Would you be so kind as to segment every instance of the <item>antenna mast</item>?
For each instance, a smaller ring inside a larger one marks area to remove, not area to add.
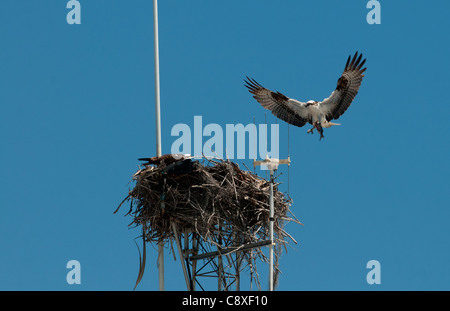
[[[155,103],[156,125],[156,143],[157,155],[159,158],[162,154],[161,147],[161,130],[160,107],[160,85],[159,62],[159,53],[158,20],[158,0],[153,0],[153,7],[154,29],[154,52],[155,74]],[[158,260],[159,282],[159,290],[164,292],[164,244],[162,240],[158,242]],[[165,202],[163,200],[161,203],[161,209],[164,209]]]
[[[274,215],[274,206],[273,191],[274,177],[274,173],[278,168],[278,164],[286,164],[290,167],[290,158],[288,155],[288,159],[281,160],[279,159],[271,159],[266,156],[266,159],[261,161],[253,161],[254,166],[263,166],[265,169],[270,171],[270,196],[269,227],[270,236],[269,253],[269,290],[272,291],[274,290],[274,279],[273,274],[274,270],[273,267],[274,247],[275,243],[273,238],[274,236],[273,232],[274,220],[275,222]]]

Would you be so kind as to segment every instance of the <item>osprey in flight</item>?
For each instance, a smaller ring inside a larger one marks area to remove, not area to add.
[[[329,97],[320,102],[310,100],[305,103],[288,97],[279,92],[273,92],[263,87],[253,79],[247,77],[246,86],[255,99],[266,109],[270,110],[275,116],[293,125],[300,127],[304,126],[308,122],[314,127],[306,132],[313,133],[314,128],[321,134],[320,139],[323,139],[323,128],[328,128],[334,125],[341,125],[330,121],[340,117],[348,108],[357,94],[362,81],[364,71],[368,68],[361,69],[367,60],[365,59],[361,62],[362,54],[358,55],[357,51],[352,59],[350,55],[345,66],[344,72],[338,80],[336,88]]]

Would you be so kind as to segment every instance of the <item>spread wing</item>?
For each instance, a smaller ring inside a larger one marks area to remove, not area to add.
[[[352,59],[350,54],[343,73],[338,80],[336,88],[329,97],[323,100],[319,105],[326,107],[328,111],[326,117],[328,121],[339,118],[349,107],[357,94],[364,76],[363,74],[367,68],[361,69],[367,60],[365,59],[361,62],[362,54],[358,55],[357,51]]]
[[[311,114],[305,104],[294,99],[291,99],[284,95],[278,92],[273,92],[263,87],[253,79],[247,77],[247,80],[244,80],[246,84],[245,85],[256,100],[266,109],[270,110],[276,117],[293,125],[300,127],[304,126],[307,122],[311,122]]]

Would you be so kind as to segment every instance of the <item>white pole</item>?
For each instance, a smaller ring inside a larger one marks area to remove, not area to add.
[[[158,4],[157,0],[153,0],[153,6],[154,28],[154,36],[155,76],[155,103],[156,125],[156,139],[157,155],[158,157],[162,155],[161,146],[161,132],[160,109],[160,86],[159,63],[159,50],[158,27]],[[159,282],[159,290],[164,292],[164,247],[163,242],[161,239],[158,243],[158,260]],[[163,209],[163,202],[162,207]]]
[[[155,59],[154,57],[155,67],[155,100],[156,124],[157,152],[157,156],[162,156],[161,147],[161,132],[160,109],[160,85],[159,62],[159,49],[158,26],[158,0],[153,0],[154,25],[154,51]]]
[[[269,290],[273,292],[273,254],[274,250],[273,249],[274,245],[273,238],[274,214],[274,202],[273,193],[274,171],[270,169],[270,206],[269,225],[270,237],[271,245],[270,243],[269,264],[270,268],[269,273]]]
[[[266,169],[270,169],[270,199],[269,222],[269,232],[270,236],[269,253],[269,290],[273,292],[274,286],[274,276],[273,278],[274,272],[273,266],[274,252],[274,231],[273,233],[274,227],[274,197],[273,193],[274,175],[274,171],[277,170],[279,164],[286,164],[290,165],[290,158],[286,159],[269,159],[267,156],[266,159],[261,161],[254,160],[253,165],[255,167],[261,165],[266,165]]]

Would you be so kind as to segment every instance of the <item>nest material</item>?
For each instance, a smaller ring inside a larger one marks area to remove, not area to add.
[[[130,211],[125,215],[131,215],[133,219],[129,226],[142,226],[145,232],[145,241],[156,243],[161,240],[171,240],[174,236],[171,223],[175,223],[183,232],[194,232],[204,241],[221,248],[241,245],[269,240],[269,214],[270,182],[246,170],[242,170],[233,162],[221,160],[204,160],[203,163],[189,159],[177,161],[152,160],[146,166],[135,173],[133,178],[137,183],[115,211],[116,213],[124,202],[130,201]],[[284,229],[286,222],[293,221],[300,223],[290,211],[291,199],[278,190],[278,183],[274,183],[274,239],[276,243],[275,252],[275,267],[278,272],[278,258],[287,242],[286,237],[297,243]],[[255,261],[258,257],[264,261],[268,260],[259,248],[242,251],[249,267],[256,268]]]

